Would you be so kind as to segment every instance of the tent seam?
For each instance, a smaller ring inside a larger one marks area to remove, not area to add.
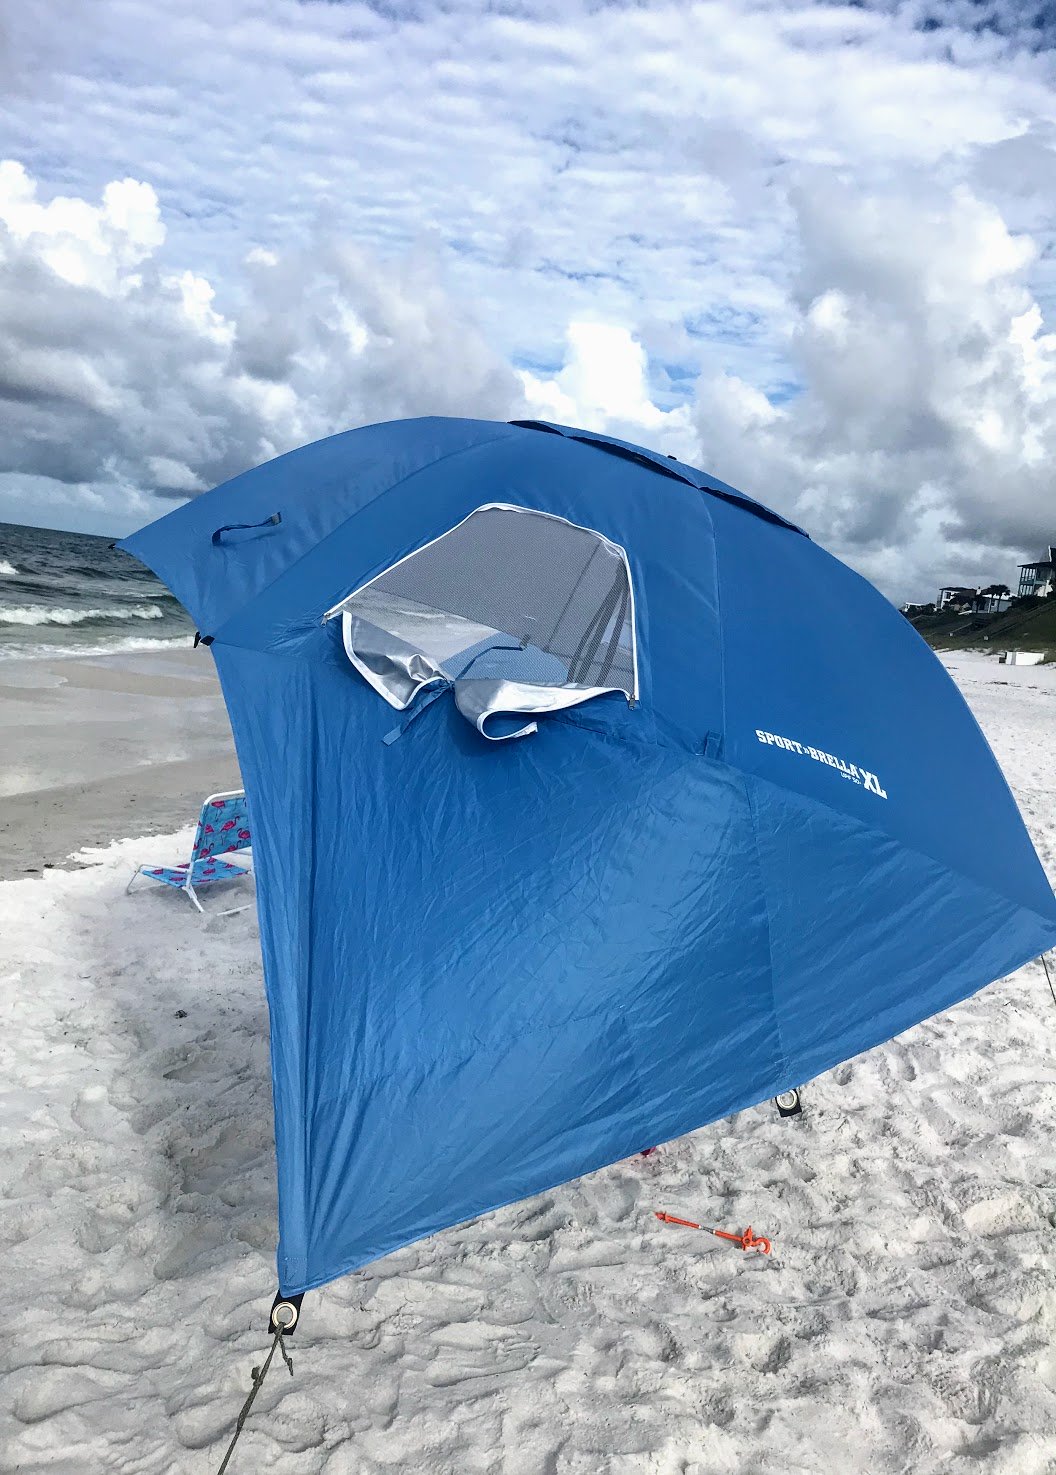
[[[719,550],[714,521],[702,492],[701,501],[710,526],[712,541],[712,558],[714,577],[716,626],[719,660],[719,684],[721,744],[720,754],[724,755],[727,741],[727,658],[724,623],[722,616],[722,598],[719,568]]]
[[[696,467],[685,465],[673,457],[665,457],[616,438],[575,427],[537,420],[516,420],[505,422],[517,428],[547,432],[600,451],[627,459],[656,473],[681,482],[691,488],[724,501],[766,521],[811,540],[808,533],[778,512],[735,488],[712,484],[716,479]],[[685,472],[694,472],[700,480],[695,480]],[[665,464],[669,459],[673,466]]]
[[[742,772],[741,776],[751,824],[752,839],[760,885],[760,893],[765,917],[770,981],[771,1007],[780,1058],[782,1078],[787,1077],[790,1069],[777,1000],[773,926],[768,897],[768,889],[759,842],[756,810],[751,790],[750,776]]]

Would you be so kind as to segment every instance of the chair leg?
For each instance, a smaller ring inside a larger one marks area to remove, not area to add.
[[[192,885],[188,884],[183,889],[200,914],[205,915],[205,910],[198,899],[195,891]]]
[[[254,902],[217,912],[212,915],[219,916],[227,916],[234,915],[246,910],[252,909],[256,904],[256,899]],[[247,869],[242,872],[243,877],[251,876],[253,873]]]
[[[134,883],[138,879],[142,872],[142,866],[137,866],[126,888],[126,895],[130,893]]]

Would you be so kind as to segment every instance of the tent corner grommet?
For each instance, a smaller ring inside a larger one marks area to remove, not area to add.
[[[269,1316],[269,1333],[273,1334],[281,1329],[286,1337],[292,1334],[299,1320],[300,1308],[304,1292],[287,1296],[277,1293],[274,1299]]]

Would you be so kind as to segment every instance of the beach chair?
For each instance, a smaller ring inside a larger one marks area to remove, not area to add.
[[[248,868],[233,864],[221,857],[249,847],[252,841],[244,790],[210,795],[203,803],[189,860],[175,867],[157,866],[146,864],[137,867],[126,889],[126,895],[139,877],[183,891],[202,915],[207,914],[197,895],[197,889],[218,881],[233,879],[251,874]],[[249,904],[211,913],[217,916],[227,916],[248,909]]]

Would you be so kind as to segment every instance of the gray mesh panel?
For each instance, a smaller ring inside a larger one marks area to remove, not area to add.
[[[423,651],[451,676],[502,677],[531,685],[605,687],[635,693],[631,588],[623,552],[597,534],[544,514],[509,508],[484,508],[474,513],[455,529],[384,573],[346,602],[345,607]]]

